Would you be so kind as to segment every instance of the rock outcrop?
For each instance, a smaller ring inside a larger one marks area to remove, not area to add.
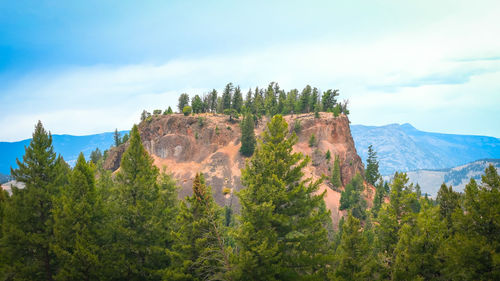
[[[194,116],[184,116],[180,114],[174,114],[163,116],[154,116],[152,120],[143,122],[138,126],[144,146],[154,159],[155,165],[173,175],[181,187],[180,196],[190,195],[194,174],[201,171],[205,176],[207,182],[212,188],[216,202],[222,205],[228,205],[238,211],[239,205],[235,192],[243,188],[240,178],[242,169],[245,165],[245,158],[241,156],[239,152],[241,135],[238,121],[230,122],[228,117],[223,115],[202,114]],[[294,146],[294,150],[310,156],[312,161],[304,170],[305,176],[319,179],[323,175],[329,176],[335,155],[339,157],[341,165],[341,174],[343,185],[347,184],[356,173],[364,173],[363,164],[356,151],[350,130],[348,117],[342,115],[336,118],[330,113],[321,113],[319,118],[314,118],[314,114],[289,115],[285,117],[291,131],[298,126],[298,143]],[[338,210],[340,197],[340,193],[329,186],[329,181],[325,180],[321,186],[320,191],[326,191],[325,201],[327,206],[331,211],[335,226],[343,213]],[[110,150],[104,164],[105,169],[118,170],[121,157],[126,148],[127,143]],[[268,119],[264,118],[255,128],[258,136],[264,129]],[[309,147],[309,139],[313,133],[317,141],[315,146]],[[332,158],[328,161],[325,156],[329,149]],[[368,187],[368,198],[372,192]]]

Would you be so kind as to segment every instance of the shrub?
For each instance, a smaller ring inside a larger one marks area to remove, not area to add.
[[[184,106],[183,111],[184,116],[187,116],[191,114],[192,110],[191,106]]]
[[[313,147],[317,145],[316,144],[317,141],[314,133],[313,133],[310,138],[309,141],[309,147]]]
[[[222,191],[223,194],[226,195],[231,193],[231,189],[227,187],[224,187]]]
[[[158,115],[162,114],[162,110],[160,109],[156,109],[153,111],[153,115]]]
[[[294,126],[293,129],[296,134],[299,134],[302,128],[301,123],[301,121],[296,119],[294,122]]]

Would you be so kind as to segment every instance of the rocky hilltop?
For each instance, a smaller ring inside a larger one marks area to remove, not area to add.
[[[234,194],[242,188],[240,170],[244,168],[246,159],[239,154],[241,135],[239,125],[239,120],[230,121],[227,115],[200,114],[195,116],[184,116],[180,114],[167,115],[153,116],[150,121],[140,122],[139,129],[144,146],[154,159],[155,165],[173,175],[181,187],[180,196],[190,195],[193,180],[195,173],[200,172],[204,174],[208,184],[212,186],[215,199],[220,205],[228,205],[238,210],[239,205]],[[305,170],[305,176],[318,179],[323,175],[330,175],[329,168],[333,166],[333,160],[335,156],[339,157],[341,165],[341,174],[343,185],[347,184],[356,173],[364,173],[363,164],[356,151],[349,127],[349,120],[344,114],[334,118],[331,113],[321,113],[319,118],[314,118],[314,114],[289,115],[284,117],[289,125],[290,132],[296,130],[299,142],[294,146],[294,150],[310,156],[312,161]],[[333,222],[337,223],[341,215],[338,209],[340,197],[340,193],[331,189],[326,179],[321,186],[321,191],[326,191],[325,203],[331,211]],[[127,143],[110,150],[104,164],[106,169],[118,170],[121,157],[126,148]],[[263,118],[255,128],[257,137],[263,131],[269,119]],[[315,134],[317,142],[313,147],[308,146],[311,134]],[[325,154],[329,150],[332,156],[330,160],[326,159]],[[367,197],[371,197],[373,192],[367,192]]]

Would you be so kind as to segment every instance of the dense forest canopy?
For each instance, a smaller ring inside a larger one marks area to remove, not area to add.
[[[32,140],[12,174],[15,180],[25,183],[25,189],[12,188],[12,194],[0,191],[0,280],[500,280],[500,177],[493,166],[486,168],[480,185],[472,178],[463,193],[455,192],[451,186],[442,185],[435,199],[422,195],[418,186],[409,185],[406,173],[396,173],[390,183],[381,180],[375,151],[371,150],[366,175],[357,175],[343,188],[337,162],[328,178],[334,189],[341,192],[340,207],[346,214],[337,227],[333,225],[318,187],[322,180],[314,181],[304,176],[303,170],[310,161],[309,157],[291,150],[297,140],[295,123],[292,131],[279,113],[314,112],[345,107],[335,102],[336,91],[325,91],[320,99],[318,90],[308,86],[300,94],[295,89],[285,94],[274,82],[265,90],[251,90],[243,100],[240,88],[228,83],[221,98],[214,89],[209,95],[190,100],[181,94],[178,110],[189,108],[195,112],[235,112],[244,116],[241,126],[248,146],[240,152],[251,156],[242,172],[243,190],[237,194],[242,206],[237,217],[230,208],[222,208],[215,203],[211,189],[205,182],[203,174],[197,173],[193,183],[193,195],[181,200],[177,196],[178,187],[171,176],[156,167],[142,144],[137,126],[133,127],[126,140],[129,144],[121,160],[121,168],[114,174],[102,168],[103,156],[97,151],[89,162],[81,154],[73,169],[53,150],[51,135],[40,122],[36,125]],[[252,116],[265,114],[273,116],[260,137],[254,138]],[[375,185],[373,205],[367,201],[367,183]],[[116,136],[116,146],[125,141]],[[328,152],[325,157],[339,159]]]

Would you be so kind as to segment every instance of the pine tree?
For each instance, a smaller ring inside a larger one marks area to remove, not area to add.
[[[452,186],[447,186],[444,182],[440,188],[437,195],[436,200],[439,205],[439,211],[441,218],[447,222],[447,226],[450,230],[452,227],[452,215],[456,210],[459,206],[459,201],[460,197],[459,193],[453,191]]]
[[[165,208],[157,181],[159,171],[153,164],[153,160],[144,148],[142,144],[137,126],[135,124],[131,131],[130,144],[122,157],[120,169],[116,177],[117,183],[114,193],[115,202],[114,213],[114,219],[109,222],[113,241],[110,245],[111,249],[105,258],[109,264],[108,271],[111,279],[144,280],[157,280],[164,269],[172,263],[169,249],[171,242],[165,241],[169,231],[165,226],[172,223],[172,217],[165,216]]]
[[[342,227],[342,233],[340,245],[338,246],[335,257],[336,263],[336,267],[334,273],[330,276],[332,280],[372,280],[366,277],[365,268],[368,263],[369,255],[369,248],[361,227],[360,221],[350,213],[348,214],[347,220]]]
[[[338,156],[335,156],[334,165],[332,171],[331,182],[334,188],[334,189],[338,190],[342,185],[341,176],[340,164],[340,160]]]
[[[178,107],[179,113],[182,113],[184,108],[184,107],[189,105],[189,95],[185,93],[184,93],[180,95],[178,102]]]
[[[353,216],[359,219],[366,219],[366,209],[367,205],[362,193],[364,189],[363,180],[360,174],[356,174],[351,180],[345,187],[345,190],[341,192],[340,205],[339,210],[351,210]]]
[[[210,187],[206,185],[202,174],[196,174],[193,184],[193,195],[187,198],[181,203],[179,216],[177,222],[179,225],[179,239],[177,246],[181,255],[181,265],[184,278],[191,280],[224,280],[231,269],[229,262],[229,255],[226,246],[221,209],[215,202]]]
[[[195,95],[192,100],[191,103],[192,112],[196,114],[201,113],[202,113],[203,109],[203,104],[202,100],[199,95]]]
[[[240,87],[238,86],[237,86],[234,91],[234,93],[232,99],[232,105],[231,103],[232,108],[238,112],[239,113],[241,113],[241,109],[243,105],[243,99]]]
[[[252,155],[254,151],[256,143],[255,135],[254,130],[254,120],[253,115],[249,114],[248,114],[246,115],[245,115],[241,123],[240,122],[241,132],[241,144],[240,153],[245,156],[248,157]]]
[[[209,96],[210,102],[210,110],[212,113],[216,113],[218,104],[218,94],[216,90],[214,89],[210,92]]]
[[[115,147],[118,147],[121,143],[121,139],[120,134],[117,129],[115,129],[113,137],[114,137],[114,143]]]
[[[377,184],[375,186],[376,191],[375,194],[373,201],[373,206],[371,210],[372,213],[375,218],[377,217],[383,203],[384,203],[384,199],[386,194],[386,191],[384,186],[384,182],[380,179]]]
[[[310,102],[312,90],[311,86],[307,85],[303,90],[301,93],[300,98],[300,102],[299,111],[297,112],[306,113],[310,112],[312,107],[311,106]]]
[[[69,177],[69,184],[62,190],[62,194],[57,198],[54,204],[54,241],[50,246],[60,261],[58,272],[55,276],[55,280],[97,280],[101,278],[99,252],[100,248],[99,239],[102,226],[102,209],[101,202],[96,191],[94,169],[86,162],[82,153],[80,153],[76,164]]]
[[[327,211],[321,211],[320,207],[324,194],[317,194],[319,182],[312,183],[308,180],[302,180],[303,174],[302,169],[311,161],[300,153],[292,153],[292,147],[297,141],[297,135],[286,137],[288,133],[287,124],[281,115],[275,115],[269,123],[252,158],[242,172],[242,178],[245,188],[238,194],[242,206],[241,211],[241,222],[237,230],[236,240],[239,247],[239,272],[242,280],[283,280],[322,279],[326,278],[326,264],[328,257],[328,241],[327,232],[324,226],[329,218]]]
[[[368,149],[368,154],[366,170],[365,171],[366,181],[372,185],[373,185],[377,182],[380,177],[379,170],[379,164],[377,160],[376,152],[373,150],[373,146],[369,144]]]
[[[20,280],[52,280],[57,262],[56,258],[49,246],[53,240],[53,234],[52,230],[53,220],[52,210],[53,200],[66,179],[64,162],[61,158],[57,158],[52,145],[52,135],[46,131],[40,121],[36,124],[30,145],[26,147],[22,162],[17,158],[18,169],[11,169],[11,173],[14,179],[25,184],[23,189],[12,188],[12,195],[5,206],[4,213],[4,220],[2,226],[4,232],[1,243],[2,255],[5,262],[0,271],[7,280],[13,278]]]
[[[333,91],[330,89],[323,93],[322,99],[323,111],[329,112],[333,110],[337,102],[335,97],[339,95],[338,90],[333,90]]]
[[[228,83],[225,88],[222,95],[222,111],[223,111],[227,109],[231,109],[231,105],[233,90],[234,90],[233,85],[232,83]]]

